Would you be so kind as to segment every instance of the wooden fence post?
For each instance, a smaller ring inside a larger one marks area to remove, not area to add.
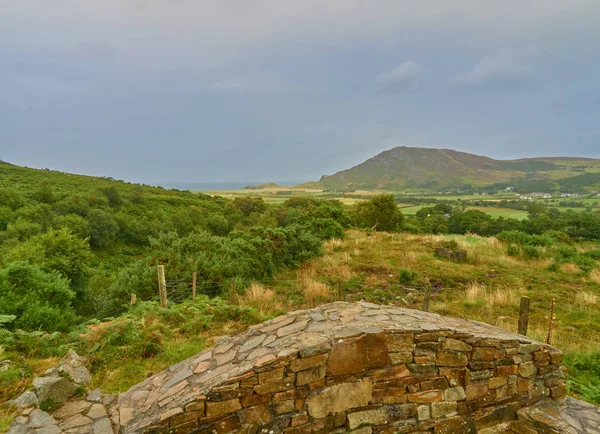
[[[342,296],[343,298],[342,291],[342,281],[340,280],[339,279],[337,283],[338,295],[338,301],[342,301]]]
[[[521,298],[519,318],[518,325],[518,334],[525,336],[527,335],[529,318],[530,304],[530,298],[526,296],[522,296]]]
[[[551,307],[549,323],[548,333],[546,341],[546,344],[551,345],[552,343],[554,332],[555,319],[556,319],[554,312],[555,308],[555,300],[553,297]]]
[[[192,289],[192,300],[195,300],[196,296],[197,275],[197,272],[193,272]]]
[[[429,312],[430,308],[431,288],[428,284],[426,288],[424,303],[423,304],[423,311],[428,312]]]
[[[136,303],[136,294],[134,293],[131,294],[131,299],[130,304],[133,305]]]
[[[167,297],[166,282],[165,278],[164,265],[158,265],[158,279],[159,291],[160,303],[162,308],[166,308],[168,302]]]

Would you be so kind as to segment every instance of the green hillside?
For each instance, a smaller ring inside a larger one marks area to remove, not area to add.
[[[382,153],[352,168],[338,172],[330,176],[323,176],[320,181],[312,187],[319,186],[327,190],[379,190],[383,189],[393,191],[415,189],[436,191],[442,189],[454,189],[493,186],[497,188],[505,188],[509,186],[520,186],[524,192],[541,190],[548,191],[584,191],[595,188],[600,189],[600,160],[594,159],[563,157],[546,157],[505,161],[452,150],[406,147],[398,147]],[[539,181],[530,185],[529,181]]]

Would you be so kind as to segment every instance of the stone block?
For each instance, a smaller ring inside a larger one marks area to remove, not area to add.
[[[414,336],[411,332],[407,334],[387,334],[387,344],[389,352],[412,352],[414,343]]]
[[[446,401],[444,402],[435,402],[431,404],[431,414],[432,418],[439,418],[449,416],[457,411],[457,402],[450,402]]]
[[[441,367],[462,367],[467,366],[468,362],[467,354],[460,352],[450,351],[444,350],[440,350],[437,354],[437,365]]]
[[[328,415],[346,411],[355,408],[366,406],[372,399],[373,390],[371,380],[367,378],[354,383],[344,383],[328,387],[309,396],[307,400],[308,411],[311,416],[315,418],[322,418]]]
[[[219,402],[206,402],[206,417],[210,418],[220,416],[234,412],[240,410],[242,406],[239,399],[231,399],[231,400]]]
[[[430,403],[435,402],[442,401],[443,395],[441,390],[431,390],[427,391],[412,393],[408,394],[408,401],[416,403]]]
[[[325,353],[326,354],[320,354],[315,356],[304,358],[300,358],[292,360],[290,364],[289,369],[293,372],[295,372],[320,366],[325,364],[327,360],[329,355]]]

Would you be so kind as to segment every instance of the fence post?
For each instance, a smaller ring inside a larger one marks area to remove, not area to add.
[[[130,304],[133,305],[136,303],[136,294],[134,293],[131,294],[131,299]]]
[[[430,308],[431,288],[428,284],[426,288],[424,303],[423,304],[423,311],[428,312],[429,312]]]
[[[158,265],[158,279],[159,291],[160,303],[162,308],[166,308],[168,303],[167,299],[166,282],[165,278],[164,265]]]
[[[551,307],[549,323],[548,333],[546,341],[546,344],[551,345],[554,333],[554,329],[555,321],[556,318],[554,313],[555,307],[555,300],[553,297]]]
[[[530,298],[526,296],[522,296],[521,298],[519,318],[518,325],[518,334],[525,336],[527,335],[529,318],[530,304]]]
[[[196,296],[197,275],[197,273],[195,272],[193,272],[192,289],[192,300],[195,300]]]

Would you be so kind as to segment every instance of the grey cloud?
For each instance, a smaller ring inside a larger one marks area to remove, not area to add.
[[[454,77],[453,81],[458,84],[473,88],[484,88],[509,85],[522,85],[527,82],[532,78],[533,68],[524,62],[522,58],[507,50],[503,50],[494,55],[482,58],[471,70],[461,75]]]
[[[379,83],[384,85],[403,84],[408,84],[413,82],[427,70],[424,67],[412,60],[408,60],[403,62],[397,67],[392,70],[383,72],[377,75],[376,80]]]

